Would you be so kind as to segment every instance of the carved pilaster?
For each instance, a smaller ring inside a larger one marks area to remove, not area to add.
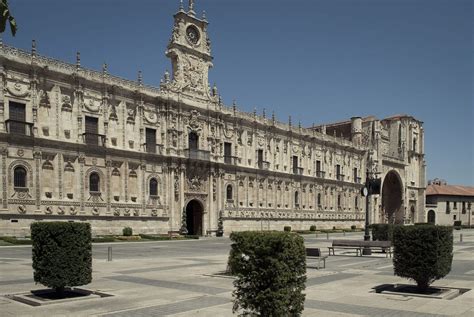
[[[85,191],[84,176],[84,172],[85,156],[82,154],[81,154],[78,159],[78,160],[80,167],[80,211],[82,212],[84,211],[85,199]]]
[[[111,210],[111,176],[112,166],[112,162],[111,160],[107,160],[106,163],[106,195],[107,211],[105,212],[109,213]]]
[[[130,172],[129,167],[129,163],[127,162],[125,169],[124,181],[125,197],[125,202],[128,202],[128,188],[129,174]]]
[[[59,199],[63,199],[63,156],[61,155],[56,156],[58,157],[58,191]]]
[[[1,150],[0,148],[2,163],[1,161],[2,167],[2,205],[3,209],[7,209],[8,208],[7,189],[7,166],[8,148],[2,148]]]
[[[5,132],[5,118],[4,114],[5,110],[4,97],[5,86],[6,76],[5,71],[3,65],[0,64],[0,132]]]
[[[35,193],[36,209],[39,210],[41,205],[41,201],[40,182],[40,167],[41,159],[42,155],[40,151],[35,151],[33,155],[35,162]]]
[[[143,162],[140,166],[142,180],[141,193],[142,194],[141,196],[142,212],[145,213],[146,209],[146,164],[144,163]]]

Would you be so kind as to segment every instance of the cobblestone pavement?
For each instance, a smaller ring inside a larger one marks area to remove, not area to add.
[[[115,296],[98,299],[84,299],[63,303],[33,307],[7,299],[4,295],[22,293],[43,287],[33,283],[31,264],[31,246],[0,247],[0,311],[3,316],[232,316],[232,278],[214,275],[225,270],[230,243],[227,238],[205,238],[197,241],[176,241],[100,244],[93,246],[94,268],[93,282],[84,288],[108,293]],[[375,254],[371,256],[356,257],[353,252],[339,251],[336,256],[330,256],[326,262],[326,269],[308,268],[304,316],[474,316],[474,290],[468,292],[452,300],[429,299],[409,296],[378,294],[373,290],[376,286],[389,283],[410,283],[393,275],[392,260],[383,254]],[[463,230],[463,243],[459,241],[461,232],[455,232],[455,250],[452,271],[444,280],[436,281],[434,285],[461,288],[474,288],[474,230]],[[344,235],[338,234],[313,236],[305,236],[306,246],[319,247],[327,254],[327,247],[334,238],[361,239],[362,233]],[[113,262],[106,262],[108,246],[113,248]]]

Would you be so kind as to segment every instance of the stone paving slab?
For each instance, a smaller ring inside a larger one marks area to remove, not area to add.
[[[230,303],[228,298],[224,298],[212,296],[203,296],[196,298],[192,299],[175,303],[162,305],[153,306],[137,309],[129,310],[121,312],[116,312],[100,315],[101,316],[127,317],[130,316],[137,317],[160,316],[167,316],[184,312],[189,312],[201,308],[206,308]]]
[[[431,314],[400,310],[388,309],[373,307],[348,304],[325,301],[307,299],[305,302],[305,307],[337,312],[360,315],[366,316],[381,317],[381,316],[388,317],[433,317],[446,316],[444,315]]]
[[[123,282],[125,282],[146,285],[164,288],[168,288],[192,292],[202,293],[212,295],[216,295],[222,293],[229,292],[228,289],[214,287],[202,285],[190,284],[170,281],[162,280],[149,279],[145,278],[130,276],[113,276],[107,278],[110,279]]]

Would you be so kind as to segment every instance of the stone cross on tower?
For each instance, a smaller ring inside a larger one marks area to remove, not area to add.
[[[189,11],[190,13],[194,13],[194,0],[189,0],[189,7],[188,5]]]

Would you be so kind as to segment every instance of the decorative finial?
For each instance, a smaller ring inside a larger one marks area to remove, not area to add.
[[[301,129],[301,121],[299,120],[298,124],[298,128]]]
[[[203,21],[207,21],[206,11],[204,10],[203,9],[202,15],[202,19]]]
[[[218,95],[218,90],[216,85],[214,82],[212,89],[212,94],[214,97]]]
[[[166,84],[170,82],[170,74],[168,70],[166,70],[164,74],[164,81]]]
[[[4,46],[3,45],[3,39],[0,35],[0,47]]]
[[[81,63],[80,52],[78,52],[80,51],[76,52],[76,68],[79,69],[81,67]]]
[[[104,74],[107,74],[108,72],[108,67],[107,63],[104,62],[103,65],[102,69]]]
[[[276,112],[272,111],[272,122],[275,123],[275,113]]]
[[[188,13],[192,15],[196,14],[195,13],[194,8],[194,0],[189,0]]]
[[[266,117],[266,110],[267,109],[263,108],[263,115],[262,113],[264,120]]]
[[[183,0],[180,0],[179,11],[181,11],[179,12],[184,11],[184,9]]]
[[[138,83],[141,87],[142,83],[142,72],[140,69],[138,72]]]
[[[255,120],[257,116],[257,110],[255,106],[254,109],[253,113]]]
[[[292,119],[290,114],[289,119],[289,125],[291,129],[292,123]]]
[[[236,101],[234,98],[233,103],[233,105],[232,106],[234,114],[235,114],[236,110]]]
[[[32,55],[36,55],[36,42],[33,38],[32,42],[32,46],[31,51]]]

